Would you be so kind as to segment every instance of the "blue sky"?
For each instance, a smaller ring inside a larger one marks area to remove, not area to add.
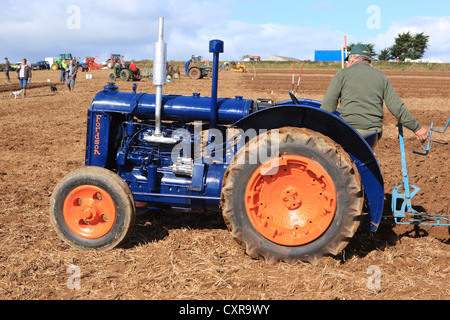
[[[424,58],[443,60],[450,63],[450,2],[433,0],[423,1],[401,1],[349,0],[345,1],[251,0],[73,0],[67,1],[47,0],[0,0],[0,55],[7,56],[13,61],[18,61],[24,57],[32,62],[64,52],[70,52],[77,56],[99,56],[99,61],[105,61],[110,53],[123,53],[128,60],[152,59],[153,44],[157,39],[158,17],[165,17],[165,40],[168,46],[168,58],[172,60],[185,60],[193,54],[208,57],[208,42],[212,39],[222,39],[225,43],[225,52],[221,59],[237,60],[245,54],[265,56],[280,55],[302,59],[314,59],[314,50],[339,50],[346,35],[349,42],[373,43],[377,52],[393,44],[395,38],[400,32],[423,33],[430,36],[429,48]]]

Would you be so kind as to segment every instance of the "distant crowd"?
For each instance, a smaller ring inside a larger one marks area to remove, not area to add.
[[[70,91],[73,91],[75,86],[75,81],[77,73],[78,68],[77,63],[72,60],[62,60],[61,65],[61,70],[60,83],[62,84],[66,84]]]
[[[63,60],[61,64],[61,71],[60,84],[66,84],[70,92],[74,90],[76,78],[78,67],[77,63],[73,60]],[[27,85],[31,81],[32,75],[32,70],[31,66],[27,63],[27,59],[22,59],[21,63],[16,70],[20,86],[20,90],[23,90],[23,96],[26,97]],[[4,70],[7,83],[11,83],[10,74],[12,70],[10,62],[6,56],[5,59],[5,65]]]

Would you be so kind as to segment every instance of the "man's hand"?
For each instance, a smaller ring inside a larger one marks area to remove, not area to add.
[[[416,135],[419,139],[422,144],[428,139],[429,135],[428,136],[428,131],[426,129],[422,128],[415,132]]]

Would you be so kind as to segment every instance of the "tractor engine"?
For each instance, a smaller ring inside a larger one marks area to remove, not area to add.
[[[88,123],[85,165],[104,167],[114,171],[129,185],[136,201],[156,203],[172,203],[176,207],[197,203],[202,205],[206,203],[217,205],[219,201],[221,179],[226,169],[226,147],[227,127],[235,122],[264,107],[268,103],[244,99],[239,96],[232,98],[219,98],[215,103],[211,97],[202,97],[197,92],[191,96],[169,95],[162,96],[161,113],[164,122],[160,125],[160,134],[156,134],[157,126],[155,120],[157,98],[155,94],[137,93],[135,85],[133,92],[120,92],[112,82],[96,95],[88,112]],[[217,103],[217,116],[215,130],[210,130],[211,105]]]

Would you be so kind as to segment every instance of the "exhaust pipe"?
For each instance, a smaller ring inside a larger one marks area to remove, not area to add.
[[[155,104],[155,131],[150,135],[143,135],[143,141],[154,143],[175,144],[181,139],[177,138],[166,137],[162,134],[161,127],[162,93],[162,89],[166,82],[166,78],[167,44],[163,41],[164,27],[164,18],[160,17],[159,20],[159,28],[158,41],[154,45],[153,75],[153,83],[156,87]]]
[[[156,137],[161,135],[161,120],[162,98],[162,88],[166,83],[166,77],[167,45],[163,40],[164,26],[164,18],[160,17],[159,20],[159,32],[158,41],[154,45],[153,77],[153,83],[156,87],[155,110],[155,120],[156,126],[155,133]]]

